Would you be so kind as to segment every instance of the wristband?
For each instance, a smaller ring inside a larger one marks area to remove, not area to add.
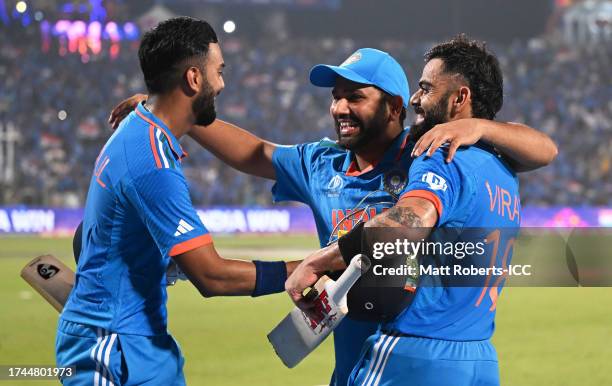
[[[347,266],[348,266],[352,258],[358,254],[363,253],[362,243],[362,239],[365,222],[360,222],[352,228],[352,230],[343,236],[338,239],[338,246],[341,254]]]
[[[285,262],[281,261],[272,261],[274,262],[254,260],[253,262],[256,268],[256,280],[255,287],[251,295],[253,297],[283,292],[285,288],[285,282],[287,278],[287,270]]]

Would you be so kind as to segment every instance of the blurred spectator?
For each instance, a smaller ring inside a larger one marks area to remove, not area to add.
[[[94,161],[103,144],[111,134],[106,121],[112,106],[125,97],[145,90],[140,74],[134,43],[123,43],[118,58],[112,59],[104,52],[84,63],[79,55],[71,54],[61,56],[51,49],[47,54],[41,51],[39,34],[35,27],[25,28],[0,27],[0,123],[12,122],[21,134],[17,144],[16,179],[10,184],[0,182],[0,204],[18,204],[64,206],[81,206],[85,200]],[[499,119],[526,123],[551,135],[559,143],[560,155],[552,165],[538,171],[521,175],[522,204],[549,205],[612,205],[611,155],[612,151],[612,47],[604,45],[595,48],[573,47],[552,47],[536,40],[492,47],[500,59],[505,73],[505,102]],[[267,139],[284,144],[301,143],[335,135],[329,112],[330,90],[313,87],[308,83],[308,70],[316,63],[340,63],[358,47],[372,46],[390,51],[404,66],[414,88],[423,64],[422,55],[431,44],[390,41],[372,42],[332,39],[321,41],[295,39],[285,42],[233,38],[223,41],[224,56],[227,64],[226,89],[218,99],[218,115]],[[248,205],[269,204],[271,182],[239,173],[224,165],[188,138],[184,143],[190,155],[184,165],[195,205]],[[62,109],[67,113],[63,120],[59,113]]]

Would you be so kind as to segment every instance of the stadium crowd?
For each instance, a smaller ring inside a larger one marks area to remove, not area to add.
[[[112,60],[106,51],[85,60],[77,53],[59,54],[55,41],[47,53],[42,50],[40,32],[35,28],[13,29],[0,26],[0,125],[12,124],[18,132],[14,180],[1,182],[0,205],[21,204],[59,206],[81,206],[84,202],[95,158],[111,132],[106,121],[112,106],[127,96],[145,90],[139,71],[136,53],[137,42],[122,43],[119,55]],[[543,41],[534,40],[506,45],[490,45],[501,61],[505,77],[505,102],[498,119],[525,123],[548,133],[559,144],[559,156],[553,164],[538,171],[521,175],[522,203],[532,205],[612,205],[611,159],[612,155],[612,47],[553,46]],[[268,139],[285,145],[335,136],[328,110],[330,99],[329,90],[312,87],[308,81],[308,70],[316,63],[340,63],[357,48],[370,45],[390,52],[403,64],[414,90],[423,65],[422,56],[430,44],[391,41],[367,42],[345,39],[276,41],[268,39],[226,38],[222,43],[227,67],[225,74],[226,88],[217,100],[218,116]],[[190,156],[184,165],[195,205],[246,205],[269,204],[271,182],[241,174],[224,165],[187,138],[184,143]]]

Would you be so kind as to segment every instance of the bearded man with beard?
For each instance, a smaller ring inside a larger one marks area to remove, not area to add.
[[[403,127],[410,96],[408,82],[401,65],[385,51],[362,47],[338,66],[318,65],[311,70],[310,81],[314,86],[331,88],[330,112],[337,137],[336,141],[326,138],[316,142],[287,146],[275,144],[260,138],[245,130],[218,119],[210,126],[195,126],[189,133],[191,137],[226,163],[242,172],[276,181],[272,193],[275,201],[298,201],[311,207],[316,224],[321,248],[352,230],[358,223],[369,220],[394,205],[406,190],[409,170],[413,160],[411,153],[420,153],[427,149],[432,152],[446,142],[450,150],[479,141],[495,146],[519,170],[530,170],[547,165],[556,156],[556,146],[548,136],[524,125],[473,119],[463,119],[437,126],[421,137],[416,147],[413,129]],[[351,371],[359,359],[359,353],[366,339],[376,333],[379,323],[346,317],[334,332],[335,368],[330,385],[346,385]],[[111,126],[117,127],[127,112],[146,99],[146,95],[138,94],[116,105],[109,119]]]
[[[338,242],[307,257],[286,281],[287,292],[297,305],[308,313],[312,305],[302,297],[302,291],[310,286],[327,271],[343,269],[356,253],[371,255],[371,240],[392,229],[412,241],[418,241],[429,235],[442,236],[444,242],[484,242],[483,254],[470,254],[470,263],[503,271],[510,263],[514,243],[519,229],[521,212],[517,175],[491,145],[481,140],[472,146],[461,148],[451,143],[448,147],[433,149],[445,143],[453,130],[462,131],[469,137],[483,125],[489,125],[503,104],[503,80],[498,61],[481,43],[460,36],[450,41],[436,45],[425,55],[426,61],[417,91],[409,99],[417,117],[409,135],[417,142],[413,152],[419,154],[429,147],[427,153],[419,156],[410,165],[407,185],[394,206],[347,233]],[[497,354],[490,340],[494,330],[495,309],[505,276],[488,276],[476,274],[462,281],[454,277],[451,285],[431,274],[423,275],[409,306],[401,308],[391,318],[382,318],[379,331],[368,338],[347,385],[444,385],[465,386],[472,385],[495,386],[500,384]],[[451,266],[459,261],[453,254],[439,253],[432,256],[439,267]],[[439,132],[452,128],[447,134]]]
[[[219,256],[213,245],[211,236],[192,206],[181,164],[185,154],[177,140],[197,124],[206,126],[215,120],[214,98],[224,87],[222,72],[224,62],[215,32],[206,21],[183,17],[166,20],[145,34],[139,48],[140,65],[151,97],[146,106],[140,103],[107,142],[96,161],[85,208],[75,285],[60,317],[56,340],[57,367],[75,367],[60,380],[65,385],[184,385],[183,360],[179,347],[167,330],[166,289],[166,271],[172,258],[203,296],[234,295],[258,296],[283,291],[285,279],[296,263],[229,260]]]

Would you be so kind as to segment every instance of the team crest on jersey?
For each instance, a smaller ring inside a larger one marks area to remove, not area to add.
[[[340,66],[340,67],[344,67],[361,60],[362,56],[360,52],[355,52],[343,62]]]
[[[395,195],[399,195],[405,187],[407,183],[407,174],[403,170],[399,169],[394,169],[385,173],[383,182],[384,186],[384,190],[391,194]]]
[[[340,175],[336,174],[328,183],[326,188],[328,197],[335,197],[339,196],[342,188],[344,184],[342,177]]]

